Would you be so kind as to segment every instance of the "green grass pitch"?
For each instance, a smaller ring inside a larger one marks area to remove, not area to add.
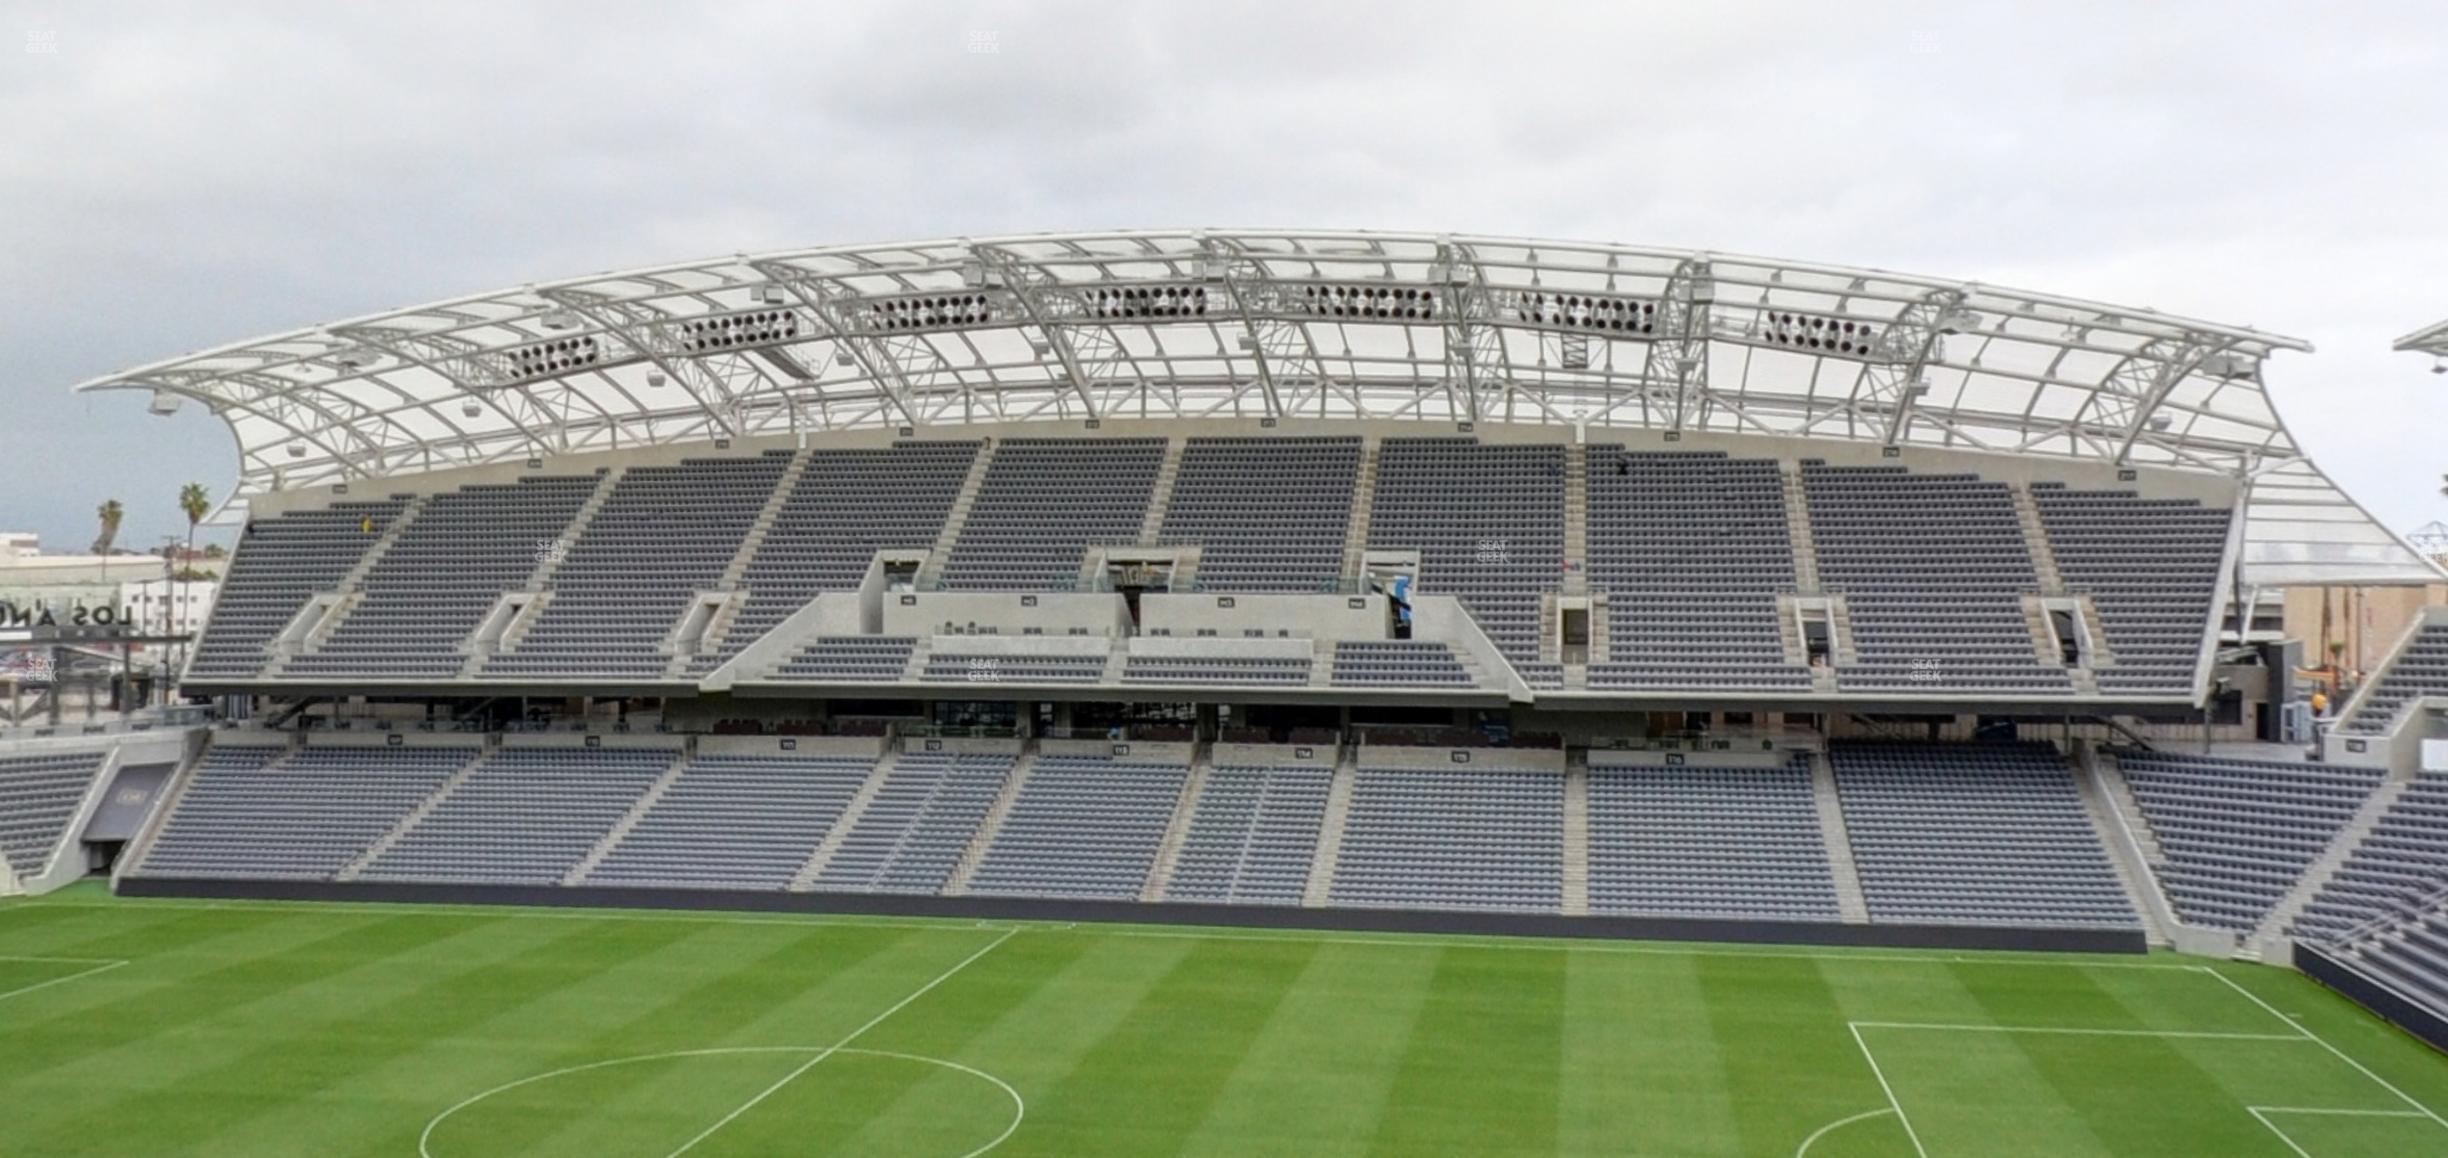
[[[0,1156],[182,1155],[440,1158],[803,1155],[1741,1155],[1858,1158],[2448,1155],[2448,1061],[2291,973],[2178,958],[2085,958],[791,917],[122,900],[83,886],[45,899],[0,902]]]

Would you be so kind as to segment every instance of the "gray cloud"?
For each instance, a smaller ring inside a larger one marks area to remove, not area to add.
[[[2432,432],[2448,427],[2448,401],[2418,359],[2386,352],[2389,338],[2448,313],[2437,199],[2448,178],[2448,106],[2438,99],[2442,38],[2427,6],[2127,5],[1403,5],[769,4],[398,5],[341,12],[290,6],[26,5],[0,1],[0,317],[0,524],[80,544],[102,497],[127,500],[134,543],[175,529],[178,483],[228,484],[234,459],[209,417],[149,420],[134,397],[71,398],[68,383],[166,354],[454,293],[667,259],[835,241],[1183,224],[1455,230],[1700,246],[1959,276],[2256,324],[2321,346],[2273,366],[2272,391],[2301,438],[2350,489],[2400,529],[2441,514]],[[26,31],[56,32],[56,54],[17,52]]]

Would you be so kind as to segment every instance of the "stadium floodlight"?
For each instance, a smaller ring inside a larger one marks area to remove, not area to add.
[[[659,389],[664,387],[668,381],[667,375],[659,370],[651,370],[645,376],[645,383],[649,389]]]
[[[147,408],[150,413],[159,416],[167,416],[175,414],[181,405],[181,400],[177,395],[165,390],[155,389]]]
[[[285,449],[288,456],[293,459],[300,459],[305,457],[308,448],[303,442],[291,441],[286,445]]]
[[[482,405],[474,399],[470,399],[462,403],[460,410],[463,417],[472,418],[480,417],[483,411]]]

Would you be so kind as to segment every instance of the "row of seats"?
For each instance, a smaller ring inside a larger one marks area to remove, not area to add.
[[[2296,920],[2291,931],[2297,936],[2318,941],[2332,940],[2391,910],[2392,906],[2448,886],[2448,771],[2424,770],[2408,784]]]
[[[2044,744],[1953,745],[1839,741],[1830,747],[1830,758],[1862,892],[1873,920],[1944,924],[2018,924],[2073,927],[2137,928],[2140,922],[2063,760]]]
[[[2166,858],[2156,873],[2178,915],[2188,924],[2245,932],[2256,928],[2379,785],[2384,771],[2376,768],[2250,760],[2114,748],[2110,751]]]
[[[273,747],[220,742],[209,749],[138,873],[166,877],[334,880],[355,865],[367,881],[552,885],[573,877],[592,885],[783,890],[805,875],[815,891],[937,894],[946,890],[1014,773],[1014,755],[903,751],[880,773],[869,759],[790,754],[681,756],[677,748]],[[2060,758],[2045,746],[1843,744],[1832,750],[1841,807],[1872,919],[1890,922],[2132,927],[2139,925]],[[1766,768],[1626,766],[1595,752],[1587,787],[1588,897],[1593,914],[1835,921],[1835,884],[1806,761]],[[1335,906],[1562,912],[1567,778],[1554,772],[1380,766],[1369,749],[1356,772],[1328,891]],[[1178,761],[1041,754],[967,883],[974,894],[1134,900],[1146,890],[1191,773]],[[1316,868],[1335,776],[1325,767],[1215,766],[1183,826],[1166,899],[1212,903],[1298,905]]]
[[[10,869],[20,876],[31,876],[45,871],[107,758],[107,751],[92,751],[0,757],[0,883],[4,883]]]
[[[2387,732],[2410,705],[2425,696],[2448,696],[2448,623],[2423,625],[2397,652],[2377,679],[2337,727],[2344,734],[2375,735]]]
[[[1108,757],[1040,756],[1034,763],[967,887],[972,894],[1136,901],[1144,888],[1190,771],[1185,764]]]
[[[1778,619],[1777,595],[1796,584],[1783,472],[1775,459],[1735,459],[1721,452],[1628,452],[1621,445],[1602,444],[1588,448],[1588,571],[1593,588],[1608,592],[1609,661],[1591,665],[1587,682],[1592,689],[1703,688],[1726,690],[1809,690],[1810,671],[1788,660]]]

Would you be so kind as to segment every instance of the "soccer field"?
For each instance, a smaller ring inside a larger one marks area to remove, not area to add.
[[[2174,958],[2083,958],[712,915],[118,900],[89,887],[0,906],[0,1155],[630,1156],[851,1155],[1393,1155],[1588,1154],[1796,1156],[2392,1156],[2448,1154],[2448,1061],[2291,973]]]

